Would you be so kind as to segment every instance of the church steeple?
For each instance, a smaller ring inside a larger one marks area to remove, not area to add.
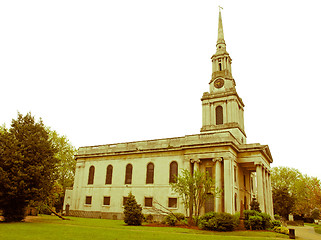
[[[223,26],[221,12],[221,7],[219,11],[218,28],[218,34],[216,46],[216,53],[211,57],[212,63],[212,76],[209,85],[210,87],[209,92],[204,92],[202,99],[202,125],[201,132],[219,132],[228,131],[241,143],[246,143],[246,137],[244,129],[244,105],[242,100],[237,94],[235,86],[235,82],[232,76],[232,71],[231,66],[232,60],[226,50],[226,45],[224,37]]]
[[[229,54],[226,50],[226,45],[224,37],[222,18],[221,11],[221,6],[219,11],[218,28],[218,34],[216,46],[216,53],[211,57],[212,61],[212,76],[210,84],[210,92],[215,91],[214,81],[219,77],[222,77],[231,80],[227,86],[226,87],[230,88],[234,88],[235,84],[234,80],[232,76],[232,71],[231,66],[232,60]],[[219,89],[222,90],[224,89]]]
[[[221,9],[220,7],[219,13],[218,30],[218,35],[216,47],[217,47],[217,51],[216,54],[219,51],[226,51],[226,46],[224,38],[223,26],[221,14]]]

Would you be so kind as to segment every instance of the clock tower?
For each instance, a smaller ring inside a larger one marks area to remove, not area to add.
[[[229,54],[226,50],[226,46],[224,38],[222,19],[221,15],[221,11],[219,11],[218,32],[218,37],[216,45],[216,53],[211,57],[212,63],[212,75],[209,84],[209,92],[204,92],[202,99],[202,124],[201,133],[216,132],[229,132],[237,139],[240,144],[246,143],[246,135],[244,129],[244,104],[242,100],[238,95],[235,87],[236,83],[232,76],[231,64],[232,60]]]

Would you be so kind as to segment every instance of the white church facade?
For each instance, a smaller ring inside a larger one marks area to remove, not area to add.
[[[209,85],[209,92],[205,92],[202,97],[202,126],[200,134],[188,135],[181,137],[83,147],[80,148],[75,158],[77,162],[73,188],[67,189],[63,208],[72,216],[118,219],[123,217],[123,204],[130,191],[134,194],[138,203],[142,205],[144,214],[153,214],[153,205],[155,201],[175,212],[185,213],[185,209],[177,194],[171,188],[170,183],[174,181],[174,176],[179,174],[184,168],[192,172],[196,170],[209,173],[215,180],[216,187],[223,190],[219,198],[213,196],[207,200],[202,213],[212,211],[234,213],[239,212],[242,204],[246,210],[254,196],[258,200],[261,210],[273,216],[273,209],[271,185],[270,165],[273,161],[268,145],[247,144],[244,126],[244,103],[236,92],[235,81],[232,76],[231,59],[227,51],[224,38],[221,11],[219,15],[218,37],[216,48],[216,52],[212,57],[212,76]]]

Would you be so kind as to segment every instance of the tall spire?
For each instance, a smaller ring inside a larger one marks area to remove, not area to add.
[[[219,6],[219,14],[218,29],[218,35],[217,44],[221,43],[224,44],[225,44],[224,36],[223,27],[222,21],[221,12],[222,7]]]
[[[216,53],[222,53],[226,52],[226,46],[224,38],[223,26],[222,22],[221,9],[223,9],[220,5],[219,8],[219,13],[218,30],[218,34],[217,43],[216,45],[217,49]]]

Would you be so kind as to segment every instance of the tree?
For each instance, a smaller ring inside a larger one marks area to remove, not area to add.
[[[285,167],[273,167],[272,170],[271,178],[272,192],[275,191],[287,189],[289,194],[294,200],[294,204],[292,209],[292,213],[300,215],[309,212],[307,203],[308,201],[308,190],[306,187],[306,179],[299,170],[293,168]]]
[[[47,198],[48,194],[51,190],[55,179],[55,175],[56,165],[58,161],[55,157],[56,151],[42,121],[36,122],[34,117],[29,113],[24,116],[18,112],[17,120],[13,119],[10,129],[3,129],[0,133],[0,207],[3,211],[3,215],[6,221],[21,221],[24,217],[24,210],[30,201],[42,201]]]
[[[274,213],[279,215],[286,219],[287,219],[289,214],[293,212],[294,207],[295,203],[295,197],[293,197],[293,195],[289,193],[289,191],[288,187],[284,186],[279,186],[281,187],[275,188],[272,191],[273,201]]]
[[[189,214],[190,222],[193,214],[193,212],[195,216],[199,216],[201,208],[204,206],[205,200],[211,196],[215,197],[222,191],[214,187],[215,183],[213,179],[208,174],[205,174],[199,171],[194,171],[193,176],[188,170],[184,169],[179,176],[176,177],[176,182],[171,184],[172,189],[182,198],[185,209]]]
[[[311,218],[315,219],[319,219],[320,217],[320,210],[317,208],[316,208],[312,210],[311,214]]]
[[[277,198],[273,197],[273,201],[280,198],[281,195],[286,199],[293,201],[293,205],[291,208],[291,212],[294,214],[304,216],[309,216],[314,208],[321,208],[321,181],[317,178],[304,175],[298,170],[293,168],[283,167],[272,167],[271,181],[272,189],[274,195],[277,194]],[[283,210],[287,213],[289,206],[280,204],[279,207],[282,208],[288,208]],[[284,193],[285,189],[287,189],[288,193]],[[281,209],[276,211],[282,211]],[[274,205],[276,204],[274,201]]]
[[[314,177],[306,177],[306,186],[308,190],[307,196],[308,200],[306,204],[308,205],[308,209],[311,211],[312,211],[316,208],[321,209],[321,182],[318,178]]]
[[[61,210],[63,206],[64,195],[67,187],[72,187],[74,180],[74,176],[75,172],[76,164],[74,157],[77,151],[75,147],[70,143],[66,136],[62,135],[62,136],[58,134],[55,130],[51,130],[49,127],[45,127],[53,144],[56,150],[55,158],[58,158],[57,169],[55,173],[55,176],[57,180],[55,184],[55,189],[52,193],[49,200],[49,205],[55,207],[57,211]]]
[[[130,192],[125,203],[124,208],[124,222],[129,225],[141,225],[144,217],[142,213],[142,208],[140,204],[138,204],[136,200],[134,195]]]

